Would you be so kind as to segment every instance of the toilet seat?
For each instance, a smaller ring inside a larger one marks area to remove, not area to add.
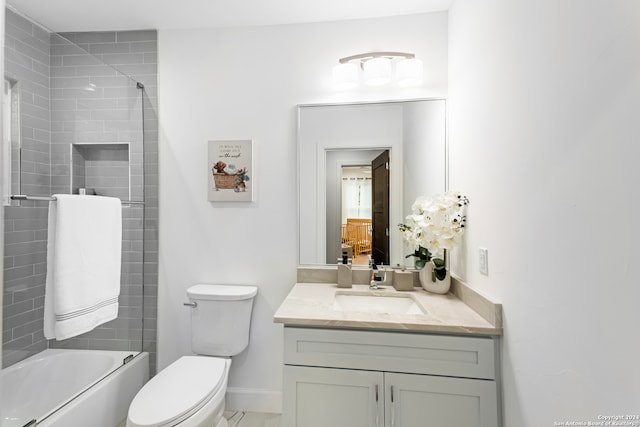
[[[226,382],[230,360],[216,357],[196,356],[183,356],[163,370],[142,387],[130,405],[127,425],[133,427],[162,427],[175,425],[190,417],[200,409],[220,391],[224,393],[221,389]]]

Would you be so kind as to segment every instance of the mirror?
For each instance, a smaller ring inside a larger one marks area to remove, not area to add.
[[[381,153],[388,150],[388,214],[388,229],[380,230],[373,227],[373,235],[387,238],[388,248],[387,258],[391,265],[413,265],[404,256],[412,250],[404,246],[397,224],[403,222],[416,197],[446,192],[447,180],[446,103],[443,98],[419,100],[370,103],[302,105],[298,107],[298,129],[299,215],[298,232],[299,265],[335,264],[342,251],[342,224],[346,222],[343,211],[342,168],[347,167],[365,166]]]

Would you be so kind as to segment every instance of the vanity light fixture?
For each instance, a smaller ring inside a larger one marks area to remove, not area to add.
[[[392,64],[395,64],[395,82],[400,86],[416,86],[422,84],[423,74],[423,68],[422,61],[415,58],[415,54],[400,52],[371,52],[351,56],[339,59],[339,64],[334,67],[333,72],[334,83],[338,89],[354,89],[359,83],[360,68],[363,72],[363,80],[366,85],[376,86],[387,84],[392,80]]]

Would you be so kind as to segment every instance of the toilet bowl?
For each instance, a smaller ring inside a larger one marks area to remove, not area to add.
[[[183,356],[158,374],[147,383],[134,398],[129,409],[127,427],[159,427],[176,426],[185,427],[208,426],[225,427],[226,422],[222,416],[228,375],[231,360],[222,358],[202,356]]]
[[[227,427],[227,422],[223,416],[225,405],[225,396],[232,355],[238,354],[246,348],[248,341],[252,302],[258,290],[253,286],[205,285],[200,284],[186,290],[190,300],[188,304],[191,308],[191,320],[192,349],[199,355],[183,356],[161,371],[146,384],[142,388],[133,399],[128,412],[127,427]]]

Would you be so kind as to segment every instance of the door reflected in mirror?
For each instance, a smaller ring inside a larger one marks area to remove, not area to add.
[[[397,226],[410,211],[411,205],[417,196],[440,193],[446,190],[446,102],[441,99],[375,103],[312,105],[298,106],[299,212],[299,264],[335,264],[345,250],[352,254],[356,265],[367,265],[369,255],[379,264],[404,265],[406,252]],[[370,186],[355,179],[347,185],[352,168],[371,166]],[[348,233],[350,223],[365,223],[358,240],[355,228]],[[353,197],[360,197],[360,204],[353,201]]]

